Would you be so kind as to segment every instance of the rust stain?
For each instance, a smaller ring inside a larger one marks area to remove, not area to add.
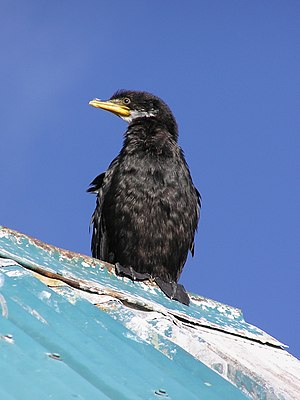
[[[24,239],[24,237],[30,241],[33,244],[49,253],[57,252],[63,257],[70,260],[84,261],[92,267],[97,267],[101,269],[104,267],[110,272],[114,272],[114,265],[108,263],[104,261],[96,259],[86,255],[74,252],[57,247],[43,242],[31,236],[23,234],[6,227],[1,227],[1,229],[4,233],[6,232],[17,239]]]

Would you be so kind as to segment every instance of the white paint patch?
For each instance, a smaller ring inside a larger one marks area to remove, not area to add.
[[[20,299],[16,297],[12,297],[11,300],[12,300],[18,304],[26,311],[37,319],[43,323],[48,325],[48,322],[44,319],[42,315],[37,312],[39,311],[37,311],[28,305],[23,303]]]
[[[36,310],[31,308],[32,307],[28,307],[28,310],[30,314],[43,323],[48,325],[47,319],[46,321]]]
[[[15,261],[13,259],[1,258],[0,259],[0,267],[16,266],[21,265],[19,264]]]
[[[10,277],[21,277],[25,275],[28,275],[28,272],[24,270],[11,270],[6,272],[6,275]]]
[[[38,296],[40,298],[38,299],[44,300],[48,300],[51,296],[52,294],[50,292],[43,290],[45,291],[41,291]]]
[[[0,273],[0,289],[4,284],[5,279],[4,274]]]
[[[6,318],[8,317],[8,310],[7,303],[3,295],[0,292],[0,306],[2,310],[2,316]]]
[[[204,340],[204,344],[197,354],[193,353],[187,349],[195,357],[235,385],[235,372],[241,372],[246,376],[263,387],[268,388],[268,393],[273,393],[274,398],[278,399],[293,400],[298,399],[300,384],[300,362],[288,353],[282,349],[264,345],[247,339],[230,335],[225,332],[220,332],[209,329],[210,328],[199,327],[196,334]],[[250,397],[253,393],[250,388],[250,393],[246,392]],[[215,367],[220,365],[220,369]]]
[[[100,295],[102,296],[97,296],[97,299],[95,303],[93,304],[104,304],[108,303],[108,304],[112,305],[112,303],[122,303],[114,298],[114,297],[106,295]],[[93,302],[92,300],[91,302]]]
[[[82,261],[81,264],[83,267],[90,267],[92,266],[84,261]]]
[[[152,285],[148,284],[145,284],[143,288],[143,290],[151,293],[152,294],[157,294],[158,291],[157,286]]]
[[[6,231],[0,230],[0,238],[9,238],[9,234],[7,233],[4,232]]]
[[[130,332],[126,332],[125,334],[124,332],[124,336],[129,339],[139,343],[142,343],[143,341],[139,336],[135,334]]]

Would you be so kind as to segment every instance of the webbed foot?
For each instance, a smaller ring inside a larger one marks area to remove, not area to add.
[[[139,281],[148,280],[152,277],[147,273],[140,273],[134,270],[131,266],[127,267],[122,266],[121,264],[117,262],[115,265],[115,271],[116,275],[120,276],[124,276],[129,278],[134,281]]]
[[[164,282],[161,278],[157,277],[155,277],[155,281],[160,288],[166,296],[173,300],[175,300],[183,304],[188,306],[190,302],[189,296],[188,295],[183,285],[177,283],[173,281],[169,282]]]

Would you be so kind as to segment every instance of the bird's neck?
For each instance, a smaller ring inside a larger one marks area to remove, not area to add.
[[[167,136],[172,136],[177,143],[178,135],[178,128],[176,122],[173,118],[167,118],[167,117],[163,119],[157,118],[153,116],[149,116],[134,119],[129,125],[127,130],[124,136],[129,136],[137,131],[138,131],[141,136],[151,137],[160,136],[161,132],[165,132]]]
[[[145,154],[154,154],[152,155],[164,154],[168,156],[173,148],[178,146],[174,137],[174,133],[172,134],[164,124],[154,118],[141,118],[134,121],[129,125],[125,135],[123,148],[127,154],[134,154],[138,153]]]

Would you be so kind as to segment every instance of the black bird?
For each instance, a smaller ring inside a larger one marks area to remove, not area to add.
[[[194,254],[194,237],[199,218],[200,204],[200,195],[193,183],[183,152],[177,143],[178,135],[177,123],[169,107],[159,98],[147,92],[122,90],[116,92],[107,102],[96,99],[89,102],[91,106],[109,111],[124,119],[129,125],[125,133],[123,146],[119,154],[111,163],[107,171],[96,177],[87,191],[97,193],[97,205],[92,217],[93,230],[91,247],[93,257],[116,264],[116,273],[140,280],[154,278],[165,294],[185,304],[190,302],[182,285],[177,284],[189,251]]]

